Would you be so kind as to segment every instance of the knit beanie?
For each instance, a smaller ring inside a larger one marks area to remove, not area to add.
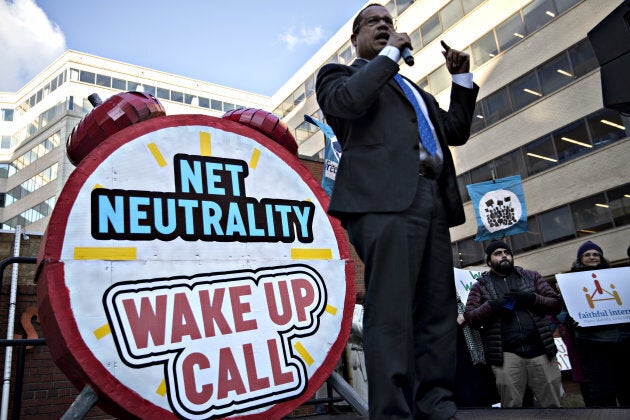
[[[603,257],[603,250],[596,244],[591,241],[587,241],[581,245],[578,249],[577,254],[577,259],[580,259],[585,252],[589,250],[594,250],[598,251]]]
[[[489,261],[491,256],[493,252],[499,248],[503,248],[507,250],[512,254],[512,250],[510,248],[505,242],[498,240],[494,240],[488,244],[485,250],[486,258],[486,263]]]

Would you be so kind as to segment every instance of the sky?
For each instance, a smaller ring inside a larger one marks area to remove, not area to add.
[[[0,92],[15,92],[68,49],[238,89],[271,96],[331,37],[366,4],[366,0],[97,0],[0,0]]]

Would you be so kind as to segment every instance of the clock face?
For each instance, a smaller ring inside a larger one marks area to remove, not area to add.
[[[73,172],[57,202],[39,255],[43,266],[37,289],[44,335],[60,368],[77,386],[92,385],[107,411],[143,417],[211,418],[215,417],[278,418],[287,414],[311,397],[333,371],[348,337],[355,294],[354,274],[342,228],[325,213],[329,201],[317,182],[299,160],[268,137],[238,123],[200,115],[159,117],[121,130],[91,152]]]

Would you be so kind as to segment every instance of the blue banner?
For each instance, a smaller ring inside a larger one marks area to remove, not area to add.
[[[321,185],[325,192],[330,196],[332,192],[339,162],[341,156],[342,150],[341,146],[336,137],[331,127],[309,115],[304,115],[305,121],[318,126],[323,133],[325,137],[324,162],[324,167]]]
[[[526,205],[520,176],[516,175],[496,180],[473,184],[466,186],[474,207],[478,228],[476,241],[482,241],[516,234],[528,231]]]

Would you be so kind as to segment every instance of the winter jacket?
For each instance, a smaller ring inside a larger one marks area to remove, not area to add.
[[[497,290],[492,280],[490,272],[486,271],[474,284],[468,296],[464,317],[467,323],[480,330],[483,338],[486,360],[489,364],[499,366],[503,365],[504,339],[503,333],[507,333],[504,328],[502,332],[502,319],[505,310],[494,310],[488,301],[503,298],[504,290]],[[532,306],[524,310],[533,320],[532,329],[539,334],[542,344],[544,353],[551,359],[558,352],[556,347],[549,323],[545,316],[558,314],[561,309],[561,299],[553,289],[542,277],[539,273],[519,267],[515,267],[515,278],[516,284],[512,284],[510,288],[514,288],[519,291],[535,293],[535,300]],[[526,331],[522,337],[524,341],[528,340]],[[509,329],[512,342],[514,330]],[[526,321],[527,317],[521,317]]]

